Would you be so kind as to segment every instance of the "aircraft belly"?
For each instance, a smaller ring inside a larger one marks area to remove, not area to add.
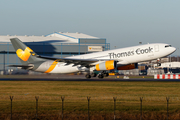
[[[71,67],[74,65],[70,64],[72,65],[65,65],[65,63],[63,62],[49,61],[48,61],[41,63],[39,66],[35,71],[39,72],[50,73],[68,73],[77,72],[78,70],[77,66]]]
[[[72,67],[72,65],[62,66],[58,66],[58,65],[50,72],[48,73],[69,73],[78,72],[78,68],[76,66]]]

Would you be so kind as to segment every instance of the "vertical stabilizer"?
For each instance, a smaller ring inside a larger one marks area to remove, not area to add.
[[[40,60],[36,57],[36,53],[34,52],[33,51],[33,50],[28,47],[22,42],[17,38],[14,38],[10,39],[13,46],[16,52],[16,53],[20,60],[23,65],[33,63],[38,61]]]

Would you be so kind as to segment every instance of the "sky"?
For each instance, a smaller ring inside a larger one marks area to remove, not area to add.
[[[36,36],[46,35],[55,32],[79,32],[101,38],[106,38],[107,42],[111,44],[111,49],[118,48],[126,47],[136,45],[138,45],[140,41],[144,44],[149,43],[167,43],[177,48],[177,50],[173,55],[179,55],[180,51],[179,47],[180,43],[180,0],[15,0],[0,0],[0,35],[38,35]]]

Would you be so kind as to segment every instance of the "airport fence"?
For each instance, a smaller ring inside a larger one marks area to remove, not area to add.
[[[62,120],[68,120],[72,119],[76,120],[77,119],[81,120],[82,119],[87,119],[89,120],[100,119],[95,117],[97,116],[93,116],[94,112],[90,112],[92,111],[90,110],[94,111],[94,109],[92,110],[91,104],[89,104],[94,102],[95,101],[91,101],[91,97],[89,96],[87,96],[87,101],[83,106],[85,105],[87,108],[88,109],[82,109],[82,114],[87,114],[80,119],[80,117],[74,116],[74,118],[71,116],[72,117],[67,117],[70,116],[72,113],[73,111],[72,111],[68,113],[66,109],[66,113],[64,103],[66,99],[65,100],[65,96],[61,96],[59,100],[59,102],[57,102],[56,109],[55,109],[57,114],[55,118],[53,119]],[[130,116],[129,119],[126,115],[122,115],[122,116],[118,113],[122,112],[118,110],[117,107],[122,106],[123,106],[123,104],[122,102],[121,105],[117,105],[117,103],[118,98],[116,97],[112,97],[112,101],[111,106],[113,109],[113,114],[111,114],[107,117],[100,117],[101,119],[114,120],[127,120],[132,118]],[[41,110],[42,106],[40,109],[39,106],[40,105],[38,105],[40,97],[39,96],[35,96],[35,102],[34,100],[35,106],[28,108],[27,109],[31,111],[33,108],[34,114],[34,116],[31,112],[31,115],[29,116],[33,116],[35,117],[27,117],[28,115],[25,117],[20,118],[21,119],[37,119],[35,120],[44,119],[52,119],[50,118],[46,118],[46,117],[44,114],[43,116],[38,114]],[[19,119],[19,118],[17,115],[16,108],[19,106],[21,106],[21,101],[19,101],[20,103],[14,107],[12,106],[18,101],[14,101],[12,100],[16,97],[13,96],[10,96],[10,106],[8,114],[10,113],[10,116],[6,117],[3,118],[2,115],[5,115],[1,113],[0,112],[1,117],[0,117],[1,119],[14,120]],[[146,120],[147,118],[147,116],[143,115],[143,97],[140,97],[139,100],[139,107],[136,111],[137,115],[133,116],[134,119],[141,120]],[[166,117],[164,116],[163,115],[162,119],[170,120],[169,115],[169,105],[170,97],[166,97],[165,99],[166,101],[166,105],[163,106],[166,106]],[[44,111],[48,112],[52,110],[53,111],[55,111],[54,110],[50,108],[51,107],[49,103],[49,108],[50,109],[44,110],[42,111],[46,112]],[[79,107],[74,105],[69,106],[73,108],[74,107]],[[73,103],[68,102],[65,104],[71,104]],[[9,105],[7,103],[7,109]],[[159,118],[155,118],[160,120],[160,116]],[[102,102],[100,101],[98,104],[99,104]],[[76,102],[75,102],[72,104],[76,104]],[[12,115],[16,114],[16,116],[14,116]],[[178,119],[180,119],[180,115],[179,117]],[[152,117],[149,119],[153,119]],[[81,106],[83,105],[79,106],[80,107],[83,107]],[[75,113],[76,111],[74,110],[74,111]],[[107,114],[107,113],[108,112],[104,113]],[[18,114],[23,114],[21,113],[20,113]],[[42,102],[41,104],[43,104]],[[176,119],[178,118],[174,118]],[[121,103],[118,103],[119,104]],[[66,106],[67,108],[67,105]]]

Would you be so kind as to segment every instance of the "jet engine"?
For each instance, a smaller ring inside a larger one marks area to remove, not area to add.
[[[116,68],[116,61],[112,60],[108,61],[106,61],[98,64],[96,65],[95,66],[95,70],[98,71],[108,70],[112,70]]]

